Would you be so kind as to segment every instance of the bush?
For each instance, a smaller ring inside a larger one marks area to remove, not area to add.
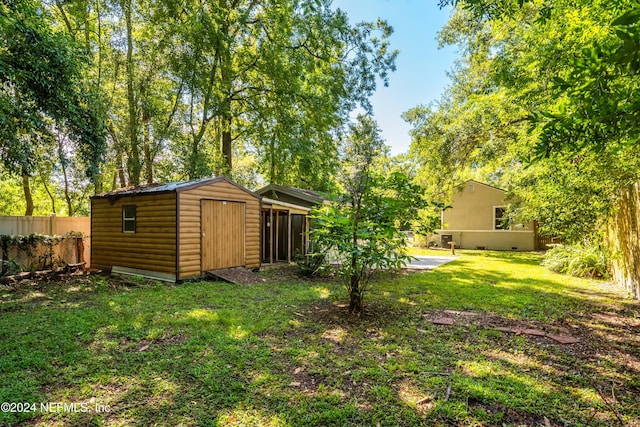
[[[313,277],[321,274],[326,266],[325,259],[325,255],[318,253],[311,253],[304,257],[300,257],[296,260],[297,274],[302,277]]]
[[[601,248],[595,245],[583,245],[576,244],[572,245],[559,245],[553,248],[546,253],[542,264],[552,271],[579,277],[602,278],[608,277],[608,266],[606,254]]]

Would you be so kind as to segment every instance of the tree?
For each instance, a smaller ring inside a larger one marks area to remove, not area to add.
[[[52,30],[50,15],[36,2],[29,0],[2,0],[0,5],[0,67],[0,155],[5,171],[21,176],[27,205],[26,215],[31,215],[33,211],[29,178],[36,170],[47,152],[55,152],[55,136],[59,133],[66,133],[74,143],[74,149],[78,154],[87,176],[93,180],[97,180],[105,149],[105,135],[99,99],[85,85],[82,74],[84,64],[81,50],[66,34]]]
[[[542,232],[563,236],[568,240],[578,240],[598,229],[606,217],[619,189],[640,178],[640,157],[637,153],[632,124],[637,122],[637,81],[630,73],[636,60],[630,47],[635,39],[637,14],[624,12],[633,8],[631,2],[501,1],[470,0],[457,2],[455,14],[440,34],[441,43],[460,45],[462,56],[452,74],[453,82],[451,89],[436,106],[416,108],[405,115],[414,126],[412,154],[425,168],[421,178],[425,181],[447,180],[455,184],[466,178],[476,178],[509,189],[518,210],[530,219],[539,219]]]
[[[362,313],[364,295],[368,291],[371,275],[377,269],[394,269],[404,266],[410,258],[405,252],[406,244],[404,235],[400,230],[401,226],[415,216],[417,211],[425,205],[421,188],[411,183],[408,177],[399,171],[385,174],[377,169],[376,164],[385,153],[385,148],[375,121],[369,116],[360,115],[350,127],[343,151],[342,166],[339,177],[343,192],[332,205],[319,208],[313,213],[316,224],[311,234],[315,247],[335,252],[340,265],[339,272],[349,293],[349,313],[358,314]]]
[[[350,25],[345,13],[331,9],[330,1],[266,1],[223,0],[206,4],[188,3],[176,14],[178,22],[174,25],[178,42],[173,49],[174,74],[184,83],[188,101],[188,112],[185,117],[188,141],[179,152],[188,175],[193,178],[208,174],[211,168],[209,152],[214,151],[222,162],[216,165],[220,172],[233,173],[232,146],[238,140],[252,144],[263,163],[268,165],[269,178],[289,180],[281,170],[296,170],[295,157],[286,154],[294,150],[308,164],[322,157],[321,165],[335,153],[333,132],[345,123],[349,112],[359,104],[369,108],[367,99],[375,89],[377,76],[386,81],[389,71],[393,70],[397,52],[389,50],[388,41],[392,29],[383,21]],[[209,144],[215,140],[219,144],[211,151]]]
[[[384,21],[351,24],[344,12],[332,9],[330,0],[218,0],[209,2],[165,0],[154,2],[143,0],[70,0],[51,3],[51,9],[62,27],[92,55],[93,66],[87,77],[106,95],[110,149],[107,169],[120,185],[137,184],[144,180],[197,178],[218,173],[246,177],[244,170],[236,170],[233,159],[239,153],[248,153],[255,158],[260,171],[269,182],[322,188],[335,171],[336,135],[348,120],[349,113],[358,105],[369,108],[368,97],[374,92],[378,77],[386,83],[397,53],[389,48],[388,40],[392,30]],[[306,174],[311,164],[318,173],[313,175]]]

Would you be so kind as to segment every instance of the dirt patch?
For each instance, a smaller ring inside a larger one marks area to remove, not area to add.
[[[338,282],[339,278],[332,271],[328,271],[323,274],[310,277],[302,276],[299,274],[298,267],[294,264],[280,263],[270,265],[262,266],[258,274],[268,282],[280,283],[285,282],[295,282],[318,283],[333,283]]]
[[[502,425],[525,426],[564,426],[565,422],[553,421],[544,416],[537,415],[528,413],[524,411],[516,411],[503,405],[489,403],[469,396],[467,403],[467,412],[480,418],[485,418],[489,420],[489,424]]]
[[[534,326],[533,322],[517,321],[513,319],[503,319],[495,316],[465,311],[448,310],[444,310],[442,314],[436,313],[425,316],[426,320],[435,325],[453,326],[458,325],[468,326],[473,324],[507,333],[512,333],[518,335],[526,335],[534,337],[546,337],[560,344],[574,344],[580,342],[580,339],[572,335],[572,328],[561,326],[547,324],[536,322]]]

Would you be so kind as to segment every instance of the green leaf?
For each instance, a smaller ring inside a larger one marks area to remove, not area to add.
[[[640,8],[636,8],[629,11],[620,16],[612,21],[612,25],[617,26],[630,25],[637,24],[640,20]]]

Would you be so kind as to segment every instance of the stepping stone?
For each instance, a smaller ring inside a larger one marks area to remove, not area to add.
[[[513,329],[508,327],[495,327],[494,329],[498,330],[499,331],[511,333],[515,333],[517,331]]]
[[[454,325],[454,319],[449,317],[442,317],[438,318],[431,320],[431,323],[438,325]]]
[[[579,342],[580,341],[576,338],[566,335],[557,335],[547,334],[546,336],[562,344],[571,344]]]
[[[452,315],[468,316],[469,317],[476,316],[479,314],[477,313],[466,311],[448,310],[444,310],[444,313]]]
[[[545,336],[546,334],[545,332],[537,329],[525,329],[521,331],[523,332],[522,333],[529,335],[536,336]]]

